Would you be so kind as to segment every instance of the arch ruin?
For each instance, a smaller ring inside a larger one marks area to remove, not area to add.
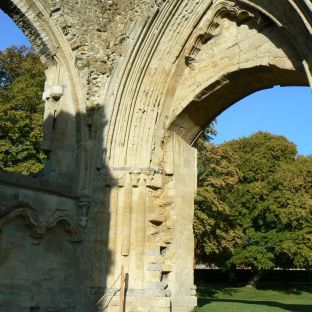
[[[10,312],[27,311],[119,311],[119,288],[116,284],[122,264],[127,274],[126,311],[167,312],[186,312],[196,305],[195,288],[193,284],[193,200],[196,189],[196,151],[192,146],[202,131],[216,116],[242,98],[258,90],[278,85],[312,85],[312,8],[310,0],[193,0],[74,1],[48,0],[4,0],[0,6],[26,34],[47,66],[44,96],[45,104],[44,139],[42,147],[50,155],[44,171],[35,176],[21,176],[0,172],[0,311]]]

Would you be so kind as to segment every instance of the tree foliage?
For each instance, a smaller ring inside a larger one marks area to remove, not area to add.
[[[42,95],[45,80],[44,71],[44,67],[33,50],[26,47],[18,47],[12,46],[4,51],[0,51],[0,169],[11,172],[20,172],[24,174],[34,173],[42,169],[45,159],[45,155],[40,151],[40,147],[42,139],[43,106]]]
[[[217,147],[211,144],[207,144],[202,141],[199,144],[198,179],[198,189],[195,204],[194,232],[195,234],[196,247],[195,251],[196,261],[206,261],[217,264],[224,262],[233,251],[235,244],[240,240],[241,232],[231,217],[231,207],[227,204],[223,195],[225,189],[234,190],[239,177],[238,170],[231,165],[234,156],[228,148],[224,147]]]
[[[197,249],[203,251],[207,262],[213,262],[224,266],[232,264],[249,266],[256,270],[270,269],[276,267],[312,267],[312,157],[297,156],[296,146],[284,137],[263,132],[259,132],[249,137],[231,141],[218,146],[207,145],[205,149],[199,150],[200,155],[199,186],[196,201],[194,228],[196,239]],[[211,194],[205,193],[208,185],[212,189]],[[217,184],[209,182],[214,180],[216,176],[219,180]],[[218,233],[212,228],[211,224],[217,225]],[[207,196],[202,196],[203,191]]]
[[[237,183],[239,178],[239,173],[237,169],[231,165],[236,156],[226,147],[218,147],[208,142],[216,135],[214,121],[203,134],[197,143],[198,157],[198,186],[197,195],[195,201],[194,223],[195,245],[195,258],[196,262],[207,262],[222,265],[232,252],[235,245],[240,239],[241,233],[231,216],[231,210],[225,201],[223,194],[224,189],[233,189]]]

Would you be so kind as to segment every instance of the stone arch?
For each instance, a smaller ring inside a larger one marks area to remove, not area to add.
[[[275,83],[305,85],[311,80],[311,21],[309,17],[308,2],[303,1],[299,7],[294,1],[279,1],[271,4],[258,0],[253,1],[241,0],[221,0],[196,3],[165,2],[149,21],[147,21],[144,28],[135,28],[131,36],[131,43],[125,53],[125,61],[119,63],[115,69],[104,102],[113,101],[106,111],[110,122],[104,134],[108,151],[105,162],[113,167],[135,167],[139,164],[143,167],[157,167],[161,161],[163,148],[161,143],[166,136],[166,129],[172,129],[171,125],[183,109],[184,105],[209,85],[208,76],[206,78],[206,86],[201,82],[194,94],[182,80],[195,79],[188,72],[200,67],[196,59],[202,54],[201,50],[210,47],[212,42],[221,38],[219,31],[227,21],[233,23],[227,26],[234,32],[241,27],[256,35],[250,42],[258,40],[257,36],[266,37],[265,44],[276,46],[266,51],[271,59],[257,59],[253,65],[249,55],[250,64],[246,61],[241,67],[232,60],[233,68],[219,70],[220,77],[214,77],[215,82],[228,74],[257,67],[254,72],[264,71],[277,73],[277,69],[288,70],[292,77]],[[189,98],[177,109],[179,94],[183,87]],[[220,67],[232,62],[221,60]],[[273,83],[268,83],[258,88],[270,87]],[[237,57],[239,53],[232,52],[232,58]],[[254,50],[242,46],[243,51]],[[222,49],[222,42],[217,48]],[[208,64],[205,71],[209,70]],[[273,80],[273,74],[269,80]],[[285,71],[283,77],[287,76]]]
[[[196,152],[191,147],[204,129],[218,114],[244,97],[256,91],[278,85],[284,86],[293,85],[306,86],[311,85],[311,34],[311,20],[298,13],[298,8],[292,1],[280,3],[273,7],[262,1],[214,1],[193,25],[174,60],[171,71],[167,70],[168,79],[161,107],[160,116],[157,120],[152,155],[152,164],[163,164],[162,169],[175,177],[175,206],[176,211],[175,232],[179,239],[173,239],[170,248],[176,246],[175,252],[180,255],[175,259],[176,266],[168,281],[169,287],[172,291],[171,305],[178,311],[193,304],[191,297],[192,281],[191,264],[178,259],[190,259],[193,252],[185,249],[192,248],[193,243],[191,229],[193,203],[192,202],[197,183],[192,182],[196,169]],[[301,40],[294,34],[300,29]],[[183,293],[184,301],[178,299]],[[189,286],[183,288],[181,283]],[[294,25],[294,19],[299,25]],[[185,272],[183,279],[180,275]],[[183,245],[187,240],[187,247]],[[287,19],[283,18],[286,13]]]
[[[166,293],[173,311],[189,311],[196,303],[192,281],[193,239],[192,232],[193,200],[196,189],[196,152],[192,145],[206,125],[225,109],[250,93],[277,85],[308,85],[311,78],[311,22],[305,12],[309,2],[290,1],[276,0],[274,4],[264,1],[217,0],[213,1],[168,1],[163,3],[144,27],[134,29],[123,60],[114,70],[105,100],[111,103],[107,111],[109,123],[104,133],[107,150],[105,162],[110,168],[114,177],[123,176],[119,188],[127,188],[126,195],[118,189],[116,205],[122,205],[122,197],[127,199],[134,194],[133,185],[126,179],[126,175],[144,171],[160,176],[157,192],[154,188],[144,197],[147,203],[137,202],[137,196],[132,200],[131,209],[141,209],[137,214],[148,216],[153,213],[152,221],[145,223],[146,240],[153,249],[155,257],[146,257],[151,263],[147,270],[155,270],[160,275],[147,273],[145,288],[147,294],[152,286],[160,292]],[[136,258],[133,252],[140,250],[130,243],[126,253],[116,258],[122,263],[133,263]],[[135,282],[130,276],[140,276],[142,270],[129,267],[129,285],[133,290],[143,285]],[[133,222],[130,230],[138,233],[142,228]],[[154,199],[154,205],[149,204],[150,197]],[[159,254],[157,248],[166,251]],[[150,301],[149,306],[158,305]]]
[[[167,124],[168,128],[181,136],[190,144],[194,143],[203,129],[219,114],[228,107],[244,97],[256,91],[277,85],[286,86],[293,85],[308,86],[310,73],[306,60],[302,56],[307,55],[306,51],[302,52],[295,46],[293,41],[280,22],[273,18],[270,14],[259,9],[255,11],[253,5],[251,10],[243,5],[242,7],[229,6],[227,1],[218,1],[212,11],[212,20],[204,26],[199,25],[192,36],[191,43],[187,46],[185,56],[185,64],[187,68],[182,64],[184,68],[175,86],[175,94],[169,99],[172,103]],[[181,71],[178,66],[177,71]]]
[[[293,85],[308,86],[308,78],[298,52],[282,31],[268,22],[259,29],[247,23],[237,25],[235,21],[221,19],[217,26],[222,28],[222,23],[227,25],[215,40],[200,47],[194,47],[191,49],[197,49],[196,56],[186,56],[187,66],[177,84],[175,94],[171,100],[172,104],[168,122],[169,128],[185,139],[188,143],[193,144],[202,130],[219,114],[228,107],[244,97],[256,91],[277,85],[286,86]]]
[[[38,0],[34,1],[28,0],[10,0],[6,1],[2,1],[0,7],[16,24],[24,33],[40,56],[42,61],[46,66],[45,74],[46,78],[45,87],[43,91],[43,99],[45,103],[42,149],[49,154],[49,160],[42,174],[47,183],[53,184],[57,174],[60,184],[64,185],[68,179],[77,173],[74,163],[79,162],[79,157],[83,157],[83,153],[77,152],[78,141],[83,141],[86,133],[84,123],[85,107],[82,99],[78,96],[79,90],[83,88],[75,63],[75,57],[69,44],[64,35],[60,26],[52,17],[55,8],[51,7],[48,2]],[[13,181],[14,177],[8,178]],[[25,184],[30,183],[25,181]]]
[[[293,84],[306,85],[311,79],[311,0],[218,0],[196,1],[183,0],[155,1],[104,1],[8,0],[0,4],[23,27],[48,63],[46,90],[46,150],[50,150],[51,160],[47,169],[42,176],[24,178],[12,175],[0,175],[0,195],[11,203],[18,201],[27,202],[36,209],[41,217],[51,213],[58,220],[59,213],[75,220],[85,230],[83,247],[76,268],[80,272],[81,290],[77,293],[80,298],[72,298],[70,290],[65,290],[69,303],[89,309],[116,280],[123,264],[128,274],[127,309],[138,311],[186,312],[196,304],[193,280],[193,238],[192,231],[193,199],[196,188],[196,151],[191,145],[207,122],[238,99],[257,89],[266,88],[278,83],[282,85]],[[118,289],[112,287],[108,311],[114,311],[119,304]],[[247,37],[248,45],[240,45],[238,34]],[[54,118],[54,113],[57,118],[56,127],[51,131]],[[211,109],[210,114],[201,114]],[[217,105],[210,105],[217,100]]]

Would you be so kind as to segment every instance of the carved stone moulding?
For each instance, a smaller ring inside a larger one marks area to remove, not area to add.
[[[163,188],[163,177],[162,173],[152,169],[148,168],[138,169],[128,168],[116,169],[112,168],[109,172],[106,170],[102,170],[100,174],[106,186],[111,187],[117,186],[119,187],[123,187],[127,185],[134,187],[144,186],[148,188],[156,190]]]
[[[219,0],[221,1],[216,0],[212,5],[202,19],[196,28],[195,28],[191,39],[185,48],[185,62],[187,66],[191,65],[192,63],[197,62],[195,58],[201,49],[201,47],[209,42],[209,40],[218,35],[218,33],[221,21],[225,17],[229,19],[234,20],[239,24],[245,23],[250,20],[254,20],[256,24],[263,25],[267,23],[266,19],[260,13],[244,4],[234,0]]]
[[[0,232],[6,224],[15,218],[22,217],[26,225],[31,226],[33,230],[31,235],[37,243],[40,243],[48,229],[55,227],[60,222],[65,225],[65,230],[70,233],[72,242],[80,242],[83,240],[84,228],[86,224],[89,201],[83,200],[75,200],[66,198],[56,199],[49,195],[47,196],[45,204],[44,202],[42,194],[39,194],[39,199],[37,202],[34,200],[12,199],[3,200],[0,204]],[[33,194],[34,199],[38,194]]]

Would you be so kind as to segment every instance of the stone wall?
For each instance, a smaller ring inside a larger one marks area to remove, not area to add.
[[[0,273],[1,277],[0,294],[1,312],[22,311],[78,311],[76,304],[79,299],[79,292],[80,278],[78,268],[78,259],[80,253],[81,245],[71,241],[70,237],[60,224],[48,231],[43,240],[35,236],[31,237],[28,229],[21,217],[17,217],[4,227],[0,237],[1,259]]]

